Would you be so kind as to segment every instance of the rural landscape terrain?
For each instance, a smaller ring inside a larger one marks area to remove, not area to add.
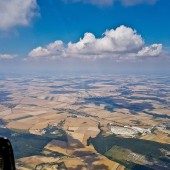
[[[170,166],[170,77],[164,76],[94,76],[88,77],[84,76],[78,77],[27,77],[17,77],[1,77],[0,84],[0,135],[8,137],[11,141],[14,149],[14,153],[16,161],[16,166],[18,170],[30,170],[34,169],[39,170],[53,169],[66,170],[103,170],[146,169],[168,170]]]
[[[170,18],[170,0],[0,0],[0,136],[8,138],[13,147],[16,170],[170,170]],[[3,158],[6,148],[1,143],[0,152],[0,170],[4,167],[10,165],[9,161],[5,162]]]

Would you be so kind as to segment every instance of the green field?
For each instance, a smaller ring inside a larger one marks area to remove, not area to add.
[[[138,155],[142,155],[146,160],[151,161],[159,161],[161,157],[166,157],[166,155],[160,150],[163,149],[167,151],[170,151],[170,145],[166,144],[163,144],[156,142],[144,140],[132,138],[126,138],[118,137],[114,135],[107,136],[105,137],[100,134],[95,138],[90,138],[87,144],[92,143],[96,150],[110,159],[118,162],[124,165],[129,169],[147,169],[151,166],[145,165],[141,166],[143,162],[137,164],[135,160],[130,160],[126,159],[131,152],[135,153]],[[168,163],[163,158],[159,165],[161,165],[166,164],[168,167]]]

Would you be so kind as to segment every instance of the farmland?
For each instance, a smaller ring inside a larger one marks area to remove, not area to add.
[[[170,127],[169,123],[170,115],[170,83],[167,81],[168,77],[127,76],[111,76],[69,77],[64,78],[50,77],[9,77],[0,80],[0,135],[8,137],[11,141],[13,146],[17,169],[21,170],[40,169],[51,169],[58,168],[79,170],[80,169],[100,170],[147,169],[168,169],[169,164],[170,144]]]

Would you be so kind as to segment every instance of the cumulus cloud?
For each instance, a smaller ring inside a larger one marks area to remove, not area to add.
[[[145,57],[143,56],[148,56],[152,57],[159,56],[161,54],[162,50],[162,44],[154,44],[147,47],[144,47],[143,49],[139,51],[137,55],[140,56]]]
[[[52,43],[51,43],[45,47],[44,48],[42,47],[38,47],[32,50],[29,54],[30,57],[37,58],[41,57],[45,58],[43,57],[50,58],[48,57],[56,59],[57,58],[63,57],[65,54],[66,49],[64,47],[64,43],[62,41],[58,40],[56,41]]]
[[[91,33],[85,33],[84,38],[82,39],[80,39],[80,41],[76,43],[71,43],[71,41],[68,45],[68,50],[70,53],[83,54],[87,54],[87,53],[91,54],[112,53],[116,53],[114,54],[120,53],[133,52],[137,51],[142,47],[144,43],[140,35],[137,35],[135,31],[130,28],[123,26],[121,26],[116,29],[114,30],[115,29],[108,30],[104,33],[102,38],[96,39],[94,35]]]
[[[32,50],[28,55],[29,57],[34,58],[46,58],[50,59],[73,58],[82,58],[95,59],[106,58],[125,59],[129,59],[143,57],[153,57],[160,56],[162,52],[162,44],[153,44],[149,46],[145,46],[145,43],[141,36],[142,35],[137,34],[136,30],[134,30],[131,28],[122,25],[116,29],[106,30],[104,34],[103,34],[101,38],[96,38],[94,34],[90,33],[85,33],[83,38],[79,38],[81,39],[77,42],[75,43],[69,42],[69,43],[65,45],[61,40],[58,40],[44,47],[38,47]]]
[[[13,58],[17,57],[17,55],[7,54],[0,54],[0,60],[4,60],[15,59]]]
[[[0,29],[3,30],[9,29],[16,26],[20,25],[25,26],[29,24],[32,18],[33,17],[38,14],[36,13],[37,5],[36,0],[0,0]]]
[[[92,4],[94,5],[105,6],[111,5],[115,3],[115,2],[119,2],[126,6],[129,6],[143,3],[150,4],[152,4],[156,2],[158,0],[63,0],[66,2],[80,2]]]

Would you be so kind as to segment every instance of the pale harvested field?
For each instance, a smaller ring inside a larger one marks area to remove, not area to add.
[[[13,109],[12,108],[13,113],[26,113],[34,116],[44,114],[48,112],[53,112],[53,109],[50,108],[50,105],[49,107],[45,107],[36,105],[24,105],[20,104],[17,106]]]
[[[78,130],[79,127],[68,127],[68,131],[74,131]]]
[[[68,127],[72,126],[71,127],[73,126],[80,127],[84,126],[82,127],[98,126],[98,122],[97,122],[93,120],[89,117],[77,117],[76,119],[71,117],[67,118],[64,125],[64,130],[65,128],[67,131]]]
[[[40,120],[40,122],[39,122],[34,125],[29,129],[30,131],[30,132],[36,129],[42,130],[43,129],[48,127],[49,123],[51,123],[51,121],[49,120]]]
[[[82,143],[84,137],[84,133],[72,132],[67,132],[69,136],[68,137],[68,141],[69,145],[71,145],[75,144],[75,140],[77,140]],[[70,138],[70,136],[71,136],[71,137]]]
[[[93,131],[99,133],[101,131],[96,127],[90,127],[89,126],[88,131]]]
[[[41,120],[43,119],[32,117],[28,118],[22,119],[21,120],[13,121],[7,124],[8,129],[9,128],[18,129],[25,129],[26,130],[27,129],[28,130],[32,127],[39,122],[43,121]]]
[[[170,117],[170,110],[168,109],[154,109],[153,111],[149,111],[155,113],[156,114],[165,115],[169,115]]]
[[[100,133],[100,129],[99,131],[98,127],[90,127],[84,126],[86,127],[81,126],[83,127],[70,127],[69,126],[68,131],[67,133],[73,137],[73,138],[78,140],[84,144],[85,146],[87,142],[87,140],[90,136],[94,138],[95,137]],[[70,132],[70,131],[74,131],[75,132]]]
[[[0,118],[4,118],[4,116],[9,115],[11,115],[11,109],[6,109],[2,111],[0,111]]]
[[[30,111],[29,114],[33,116],[36,116],[41,115],[47,113],[47,111],[39,110],[37,111]]]
[[[148,134],[144,136],[143,135],[140,139],[150,140],[153,141],[157,142],[162,143],[170,144],[170,139],[166,134],[158,133],[156,135],[154,134]]]
[[[40,99],[34,98],[25,97],[22,101],[21,104],[24,105],[28,105],[35,104],[39,106],[41,106],[46,104],[46,101]]]
[[[60,159],[58,158],[51,157],[39,156],[32,156],[23,158],[17,160],[18,163],[21,163],[27,167],[32,168],[30,169],[34,169],[36,166],[37,165],[41,164],[42,163],[49,163],[56,162]]]
[[[55,152],[61,153],[65,155],[68,155],[68,150],[67,152],[68,148],[68,143],[63,141],[56,140],[52,140],[51,142],[47,144],[44,148]]]
[[[49,112],[45,114],[41,115],[41,118],[48,120],[56,120],[58,122],[62,119],[66,118],[68,114],[65,113],[61,114],[56,114],[55,111],[51,111],[53,112]]]
[[[68,170],[70,169],[73,170],[87,170],[87,166],[86,165],[81,159],[77,158],[64,158],[66,159],[62,159],[61,162],[64,162]]]
[[[69,145],[73,145],[73,142],[74,144],[76,139],[84,145],[86,145],[87,141],[87,140],[90,136],[95,138],[100,131],[98,128],[98,122],[95,121],[88,117],[77,117],[75,122],[75,118],[72,118],[70,117],[65,120],[64,129],[66,129],[66,130],[68,134]]]
[[[11,114],[3,117],[4,120],[10,120],[20,118],[22,118],[26,116],[30,116],[30,115],[26,113],[22,113],[21,115],[21,113],[15,114],[11,113]]]
[[[8,129],[9,128],[20,129],[28,129],[32,130],[37,129],[43,129],[47,127],[50,125],[58,123],[62,120],[68,115],[66,114],[55,114],[55,111],[53,111],[51,112],[45,113],[37,115],[32,117],[26,118],[23,117],[28,116],[29,116],[28,114],[24,113],[25,114],[12,114],[11,117],[9,116],[4,117],[4,119],[9,120],[9,118],[15,119],[18,118],[22,118],[24,119],[13,121],[7,124]]]
[[[10,129],[10,128],[13,129],[26,130],[30,129],[30,128],[34,125],[30,123],[26,123],[17,121],[13,121],[13,122],[8,123],[6,127]]]

